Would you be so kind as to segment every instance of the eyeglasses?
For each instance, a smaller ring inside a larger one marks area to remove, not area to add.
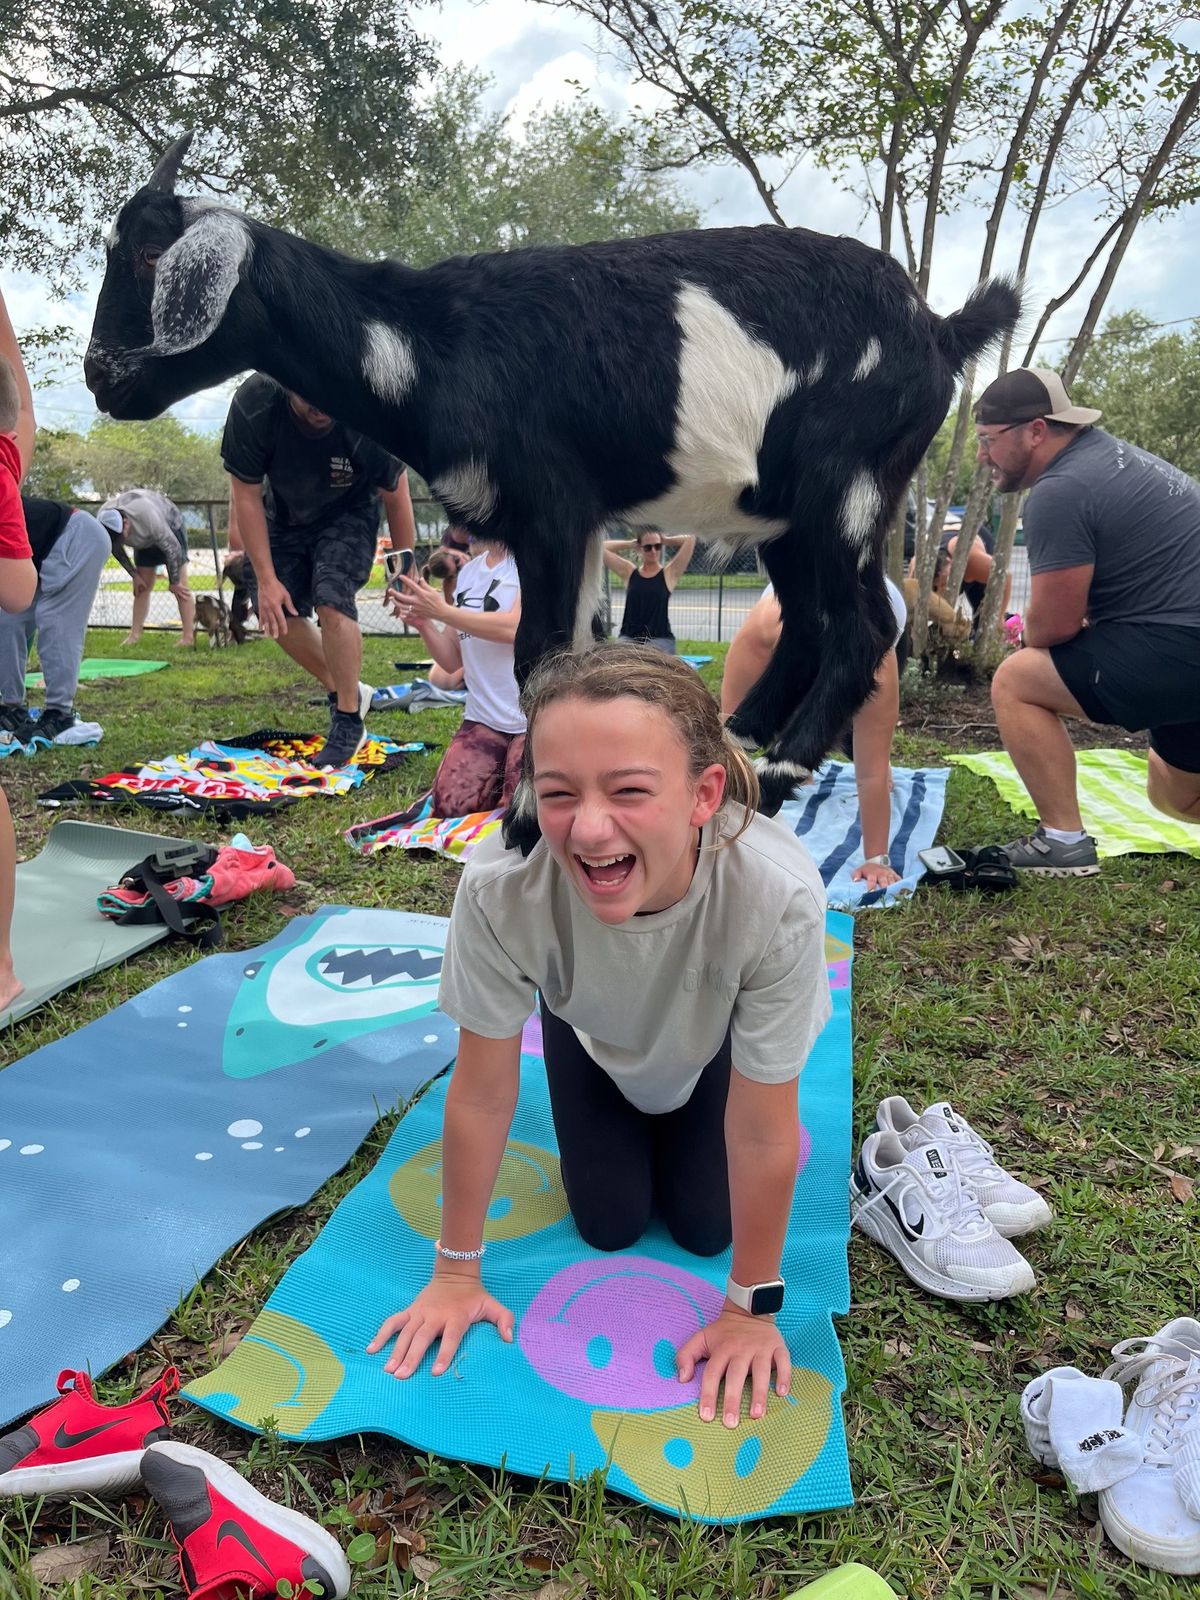
[[[977,433],[976,437],[978,446],[986,452],[990,452],[990,447],[1000,435],[1017,428],[1028,426],[1024,421],[1005,425],[996,428],[987,436]]]

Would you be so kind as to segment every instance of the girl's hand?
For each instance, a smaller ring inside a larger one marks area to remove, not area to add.
[[[869,891],[883,889],[899,881],[902,876],[889,865],[866,862],[855,868],[851,874],[852,881],[864,881]]]
[[[677,1371],[681,1382],[691,1381],[698,1362],[707,1361],[701,1384],[699,1411],[701,1421],[715,1420],[718,1391],[724,1379],[723,1423],[733,1429],[740,1421],[742,1392],[749,1381],[751,1391],[749,1416],[753,1419],[764,1417],[774,1368],[776,1394],[786,1396],[790,1388],[791,1366],[789,1351],[772,1318],[752,1315],[728,1304],[711,1324],[690,1337],[676,1354]]]
[[[492,1322],[505,1342],[512,1343],[515,1315],[486,1292],[477,1274],[453,1275],[447,1272],[436,1274],[408,1308],[386,1319],[369,1345],[366,1353],[375,1354],[394,1336],[395,1343],[384,1370],[399,1378],[407,1378],[416,1371],[429,1347],[440,1338],[439,1348],[431,1372],[436,1377],[448,1369],[468,1328],[475,1322]]]
[[[453,615],[453,608],[448,605],[439,589],[435,589],[421,579],[401,575],[395,581],[391,592],[396,596],[396,613],[402,620],[410,622],[415,626],[422,622],[444,621]]]

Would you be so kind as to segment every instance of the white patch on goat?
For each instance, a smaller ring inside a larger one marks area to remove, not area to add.
[[[602,590],[603,560],[603,533],[599,532],[588,540],[574,618],[572,650],[579,653],[592,645],[591,621],[600,603]]]
[[[861,570],[870,554],[870,541],[881,504],[880,490],[870,472],[864,469],[853,477],[844,495],[840,517],[842,533],[847,543],[859,550],[859,566]]]
[[[865,379],[879,364],[882,358],[882,348],[879,339],[873,335],[868,340],[852,375],[852,380],[859,381]]]
[[[402,402],[412,390],[417,380],[417,366],[410,341],[399,329],[376,319],[365,325],[362,367],[364,376],[379,399],[395,403]]]
[[[806,387],[812,387],[819,381],[825,371],[826,361],[826,356],[824,352],[819,352],[801,373],[801,382]]]
[[[532,786],[523,775],[519,780],[512,797],[511,808],[514,817],[523,820],[536,814],[536,797]]]
[[[119,238],[117,222],[117,218],[115,216],[103,235],[103,242],[107,250],[110,251],[116,247]]]
[[[675,313],[681,336],[674,442],[667,459],[676,482],[656,500],[628,510],[623,520],[651,525],[666,531],[728,537],[739,543],[756,543],[785,531],[785,520],[749,515],[737,504],[742,493],[758,485],[758,457],[769,418],[780,403],[793,393],[801,381],[770,345],[755,337],[705,289],[684,282],[678,291]]]
[[[453,511],[470,520],[483,521],[494,513],[498,504],[498,490],[488,476],[486,465],[470,457],[464,462],[438,475],[430,484],[433,493]]]
[[[162,256],[157,267],[151,308],[155,341],[149,353],[159,357],[183,353],[205,342],[218,328],[252,245],[252,235],[244,219],[237,212],[215,207],[201,215]]]

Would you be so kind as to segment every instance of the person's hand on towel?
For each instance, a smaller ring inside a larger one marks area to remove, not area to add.
[[[724,1378],[723,1423],[731,1429],[740,1422],[742,1393],[748,1382],[751,1390],[749,1417],[756,1420],[764,1416],[774,1367],[777,1393],[786,1397],[790,1386],[791,1362],[787,1346],[772,1318],[752,1315],[728,1304],[711,1324],[690,1337],[675,1355],[679,1380],[685,1383],[693,1379],[698,1362],[707,1361],[701,1382],[699,1409],[701,1421],[713,1421],[718,1411],[718,1391]]]
[[[512,1343],[515,1315],[486,1291],[477,1272],[453,1272],[441,1267],[408,1308],[386,1319],[367,1348],[367,1353],[375,1354],[394,1338],[395,1344],[385,1363],[385,1371],[399,1378],[409,1378],[417,1369],[431,1345],[441,1340],[431,1371],[436,1378],[449,1368],[469,1327],[476,1322],[493,1322],[503,1341]]]
[[[872,859],[864,862],[851,871],[851,881],[864,881],[869,892],[885,889],[899,881],[901,876],[888,862]]]

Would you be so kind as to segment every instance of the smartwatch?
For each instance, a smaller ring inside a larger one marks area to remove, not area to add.
[[[783,1278],[746,1286],[739,1284],[729,1276],[726,1286],[726,1297],[740,1308],[754,1315],[772,1315],[780,1310],[784,1302],[785,1283]]]

